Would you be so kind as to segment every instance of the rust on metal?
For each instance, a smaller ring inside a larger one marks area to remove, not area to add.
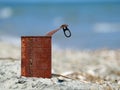
[[[31,77],[37,77],[50,78],[51,76],[51,36],[22,36],[21,39],[21,59],[22,57],[21,64],[21,74],[22,76]]]
[[[53,30],[49,32],[44,36],[22,36],[21,39],[21,60],[22,58],[21,63],[21,74],[22,76],[31,77],[37,77],[50,78],[51,76],[51,39],[52,35],[61,29],[63,29],[64,34],[66,37],[70,37],[71,36],[71,32],[70,31],[67,27],[68,25],[66,24],[61,25],[58,29],[54,30]]]

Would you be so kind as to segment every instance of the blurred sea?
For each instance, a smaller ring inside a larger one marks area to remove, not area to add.
[[[69,38],[65,38],[65,37],[62,30],[53,35],[53,42],[55,47],[58,48],[64,48],[85,49],[92,49],[107,48],[116,49],[120,48],[120,3],[32,3],[4,3],[0,3],[0,41],[4,41],[20,45],[20,37],[24,35],[45,35],[46,32],[53,30],[59,27],[60,25],[65,23],[69,25],[69,29],[71,30],[72,34],[73,35]]]

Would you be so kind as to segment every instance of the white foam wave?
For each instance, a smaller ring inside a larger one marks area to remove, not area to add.
[[[100,33],[106,33],[115,32],[119,32],[120,30],[120,23],[96,23],[93,29],[94,29],[95,32]]]
[[[6,8],[1,8],[0,11],[0,19],[4,19],[9,18],[12,16],[13,12],[12,8],[8,7],[4,7]]]
[[[0,36],[0,41],[4,42],[18,46],[20,46],[20,42],[21,42],[19,37],[10,36],[6,35],[2,36]]]
[[[61,50],[61,48],[58,44],[54,43],[52,45],[53,50]]]
[[[17,46],[20,46],[21,44],[21,38],[20,37],[16,37],[8,35],[3,35],[5,36],[0,36],[0,42],[4,42],[10,44]],[[57,44],[52,42],[52,48],[55,50],[60,50],[62,48]]]

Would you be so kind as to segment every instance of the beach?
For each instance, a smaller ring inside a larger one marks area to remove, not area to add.
[[[84,0],[77,0],[81,2],[76,2],[76,0],[70,0],[60,3],[58,2],[61,0],[53,0],[53,2],[46,0],[43,2],[36,0],[31,0],[34,2],[27,0],[27,2],[22,0],[14,1],[16,0],[8,1],[10,0],[5,0],[0,3],[0,90],[22,90],[20,89],[27,90],[120,90],[120,2],[115,0],[113,2],[108,0],[104,1],[105,0],[100,0],[100,2],[93,0],[93,2]],[[51,39],[52,43],[52,78],[47,78],[27,77],[21,76],[21,36],[44,36],[48,32],[55,29],[59,28],[63,24],[68,24],[68,27],[71,32],[71,38],[66,38],[64,34],[63,30],[60,31],[53,35]]]
[[[119,90],[120,88],[120,50],[118,49],[114,50],[110,49],[106,49],[88,50],[83,50],[63,49],[58,49],[53,47],[52,50],[52,78],[43,78],[29,77],[25,77],[21,76],[21,47],[8,43],[4,42],[0,42],[0,89],[3,90],[13,89],[18,90],[24,89],[27,90]]]

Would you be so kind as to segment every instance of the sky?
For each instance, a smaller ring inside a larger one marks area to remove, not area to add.
[[[32,2],[120,2],[120,0],[0,0],[0,2],[29,2],[27,3]]]

